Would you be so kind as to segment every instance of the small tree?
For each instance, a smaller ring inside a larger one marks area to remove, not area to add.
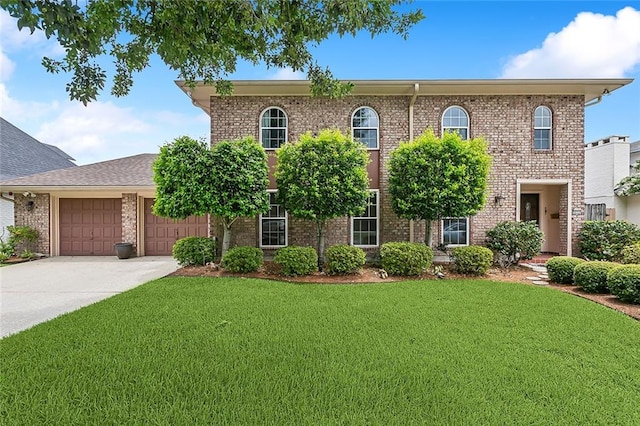
[[[411,142],[405,142],[392,152],[389,167],[389,188],[393,210],[400,217],[412,220],[425,219],[426,232],[425,242],[428,246],[432,245],[431,221],[449,217],[465,217],[477,213],[485,203],[485,195],[491,159],[487,152],[486,142],[481,137],[463,141],[457,132],[447,132],[439,139],[430,129]]]
[[[252,138],[220,142],[210,150],[203,141],[197,141],[185,136],[162,147],[153,167],[156,186],[156,198],[153,208],[154,214],[175,219],[183,219],[192,215],[203,215],[209,213],[221,219],[224,230],[221,256],[226,252],[230,245],[232,225],[238,217],[249,217],[268,210],[268,169],[266,155],[262,147]]]
[[[312,136],[310,132],[303,134],[297,142],[285,145],[278,150],[275,175],[278,188],[278,200],[293,217],[313,221],[316,225],[318,266],[321,271],[324,259],[324,248],[325,228],[327,220],[343,216],[353,216],[361,213],[365,209],[369,195],[369,184],[366,167],[369,160],[365,147],[359,142],[353,140],[336,129],[321,131],[317,137]]]
[[[636,161],[633,167],[635,173],[622,179],[617,185],[614,190],[615,194],[619,196],[628,196],[633,195],[640,194],[640,161]]]

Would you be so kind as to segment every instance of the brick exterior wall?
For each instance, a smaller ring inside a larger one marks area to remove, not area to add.
[[[488,141],[488,152],[493,158],[487,194],[487,202],[483,210],[470,219],[470,244],[483,244],[487,230],[502,220],[515,220],[517,180],[565,179],[570,181],[572,186],[572,210],[582,211],[584,186],[583,166],[584,152],[584,100],[582,96],[497,96],[419,96],[414,105],[414,136],[418,135],[430,127],[440,136],[442,115],[447,108],[454,105],[463,107],[469,113],[471,138],[482,136]],[[283,109],[288,115],[288,141],[294,141],[305,131],[316,132],[325,128],[336,127],[348,133],[352,114],[361,105],[376,109],[380,119],[379,135],[380,139],[380,243],[409,240],[409,221],[400,219],[393,213],[388,192],[388,170],[386,165],[391,153],[401,142],[409,139],[408,96],[352,96],[337,100],[294,96],[288,97],[211,97],[211,144],[251,135],[259,140],[259,116],[266,108],[275,106]],[[552,151],[533,151],[533,116],[535,108],[541,105],[549,106],[553,114]],[[315,230],[312,224],[289,218],[288,245],[315,245]],[[259,245],[257,218],[238,220],[234,227],[233,245]],[[571,216],[574,241],[582,222],[582,214],[574,216],[566,209],[567,191],[565,184],[561,197],[560,221],[561,227],[561,252],[566,249],[566,222]],[[349,219],[342,218],[333,221],[328,227],[326,246],[338,243],[349,243]],[[424,224],[417,221],[414,225],[415,241],[424,241]],[[440,223],[433,222],[433,232],[435,245],[439,241]],[[504,197],[499,207],[492,202],[496,194]],[[213,224],[212,231],[221,237],[221,226]]]
[[[28,226],[37,230],[39,235],[36,243],[35,252],[50,256],[50,230],[49,226],[50,220],[50,199],[49,194],[42,194],[38,193],[35,198],[26,197],[19,193],[14,195],[14,216],[15,224],[21,226]],[[26,205],[27,201],[33,201],[34,205],[31,211],[27,210]]]
[[[122,193],[122,238],[123,242],[133,243],[134,253],[137,253],[137,193]]]

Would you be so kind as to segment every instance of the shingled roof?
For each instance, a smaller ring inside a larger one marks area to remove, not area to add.
[[[152,165],[158,154],[140,154],[138,155],[86,165],[65,169],[46,172],[0,182],[0,188],[15,190],[20,187],[27,189],[34,187],[42,188],[51,187],[85,188],[90,187],[154,187]]]
[[[58,148],[54,146],[42,143],[13,125],[4,119],[0,117],[0,181],[58,169],[63,169],[77,166],[72,161],[74,159]]]

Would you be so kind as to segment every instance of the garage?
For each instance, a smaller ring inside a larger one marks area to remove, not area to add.
[[[155,199],[144,198],[144,233],[145,255],[150,256],[163,256],[172,255],[172,250],[173,246],[178,239],[188,236],[199,236],[204,237],[208,236],[208,225],[206,216],[192,216],[184,220],[175,220],[157,216],[152,213],[152,206]]]
[[[118,198],[87,198],[83,199],[65,198],[60,198],[59,205],[60,255],[69,256],[101,256],[114,255],[114,244],[122,241],[122,200]]]

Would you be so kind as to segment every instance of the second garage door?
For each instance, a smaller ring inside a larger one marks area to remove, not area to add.
[[[60,221],[60,255],[73,256],[93,255],[98,256],[115,255],[114,244],[122,241],[122,222],[121,199],[67,199],[61,198],[59,203]]]
[[[164,256],[171,255],[173,246],[178,239],[188,236],[200,236],[204,237],[208,236],[207,216],[192,216],[184,220],[175,221],[171,219],[155,216],[152,212],[153,199],[144,199],[144,206],[145,213],[144,217],[145,255],[150,256]]]

